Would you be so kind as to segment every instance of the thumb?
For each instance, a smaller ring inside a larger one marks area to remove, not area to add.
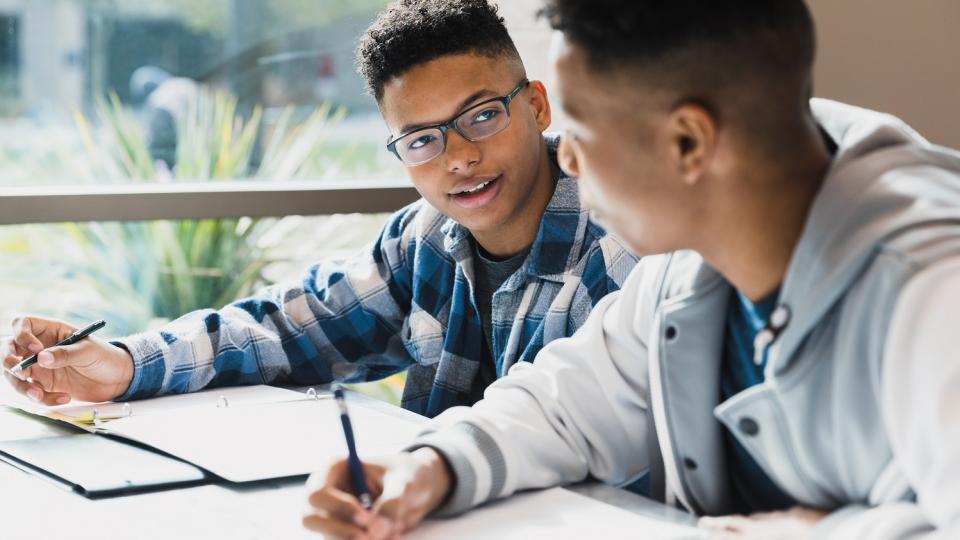
[[[86,367],[95,364],[97,360],[101,358],[102,353],[92,340],[86,340],[82,342],[69,345],[56,347],[52,347],[41,352],[37,356],[37,363],[42,367],[48,369],[61,369],[69,367],[79,368]]]
[[[388,468],[383,479],[383,491],[374,504],[372,511],[375,517],[369,531],[371,538],[388,538],[403,532],[403,524],[406,520],[407,506],[404,496],[406,491],[407,483],[407,475],[397,474],[392,468]]]
[[[409,484],[410,477],[405,468],[395,465],[387,468],[383,477],[383,487],[381,495],[377,499],[374,509],[378,514],[394,519],[401,517],[401,515],[405,507],[405,497]]]

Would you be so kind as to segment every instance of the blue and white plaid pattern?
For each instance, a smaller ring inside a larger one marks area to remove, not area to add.
[[[266,383],[295,385],[376,380],[409,368],[401,406],[431,417],[452,406],[468,404],[482,353],[483,330],[472,292],[473,264],[469,231],[420,200],[393,214],[372,247],[349,260],[317,263],[299,282],[278,284],[219,310],[201,310],[184,316],[157,330],[117,341],[131,352],[135,363],[134,380],[120,400],[140,399],[162,394],[196,391],[204,387]],[[584,323],[592,306],[607,294],[618,289],[638,260],[588,218],[588,212],[580,207],[575,181],[561,175],[532,248],[521,268],[493,295],[493,353],[500,376],[516,361],[531,361],[546,343],[572,334]],[[558,138],[547,137],[548,148],[554,161]]]

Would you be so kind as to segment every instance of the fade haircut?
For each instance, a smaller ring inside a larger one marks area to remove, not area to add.
[[[809,110],[808,100],[812,93],[812,67],[815,55],[815,31],[810,11],[803,0],[548,0],[540,13],[572,44],[582,50],[591,72],[613,75],[629,74],[645,88],[665,91],[676,102],[696,102],[709,109],[721,122],[740,115],[755,135],[766,136],[783,127],[798,110]]]
[[[358,49],[357,58],[360,73],[365,78],[368,92],[379,102],[382,98],[385,84],[414,67],[447,55],[470,54],[492,58],[509,57],[519,60],[519,54],[495,6],[490,5],[487,0],[397,0],[390,5],[365,32]]]

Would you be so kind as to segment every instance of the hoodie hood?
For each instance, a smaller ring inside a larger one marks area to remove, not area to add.
[[[815,118],[838,147],[819,193],[814,201],[803,232],[788,269],[781,292],[780,305],[790,311],[789,320],[775,344],[772,357],[788,359],[808,334],[854,283],[859,275],[870,263],[884,242],[907,230],[920,226],[951,222],[960,224],[960,153],[931,144],[901,120],[893,116],[822,99],[813,99],[811,105]],[[770,366],[778,370],[786,366]]]

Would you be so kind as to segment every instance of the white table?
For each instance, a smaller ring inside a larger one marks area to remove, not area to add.
[[[0,536],[3,540],[52,539],[161,539],[178,538],[231,539],[318,539],[317,535],[304,531],[300,525],[300,517],[306,507],[303,481],[264,482],[253,485],[212,485],[96,500],[86,499],[39,475],[25,473],[0,461]],[[645,516],[681,523],[693,523],[695,518],[629,492],[595,482],[567,488],[581,494]],[[352,399],[364,401],[367,405],[396,416],[424,420],[420,416],[382,402],[354,393]]]

